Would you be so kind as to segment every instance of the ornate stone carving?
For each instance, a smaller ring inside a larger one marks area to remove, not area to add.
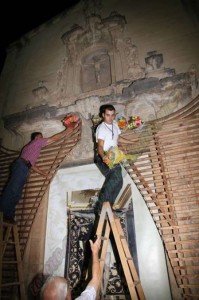
[[[82,68],[81,72],[82,72],[81,76],[82,80],[81,79],[82,87],[82,91],[85,92],[105,87],[111,84],[111,75],[110,62],[110,58],[107,52],[102,50],[99,50],[84,58],[82,62]]]
[[[131,38],[127,38],[126,40],[126,44],[127,46],[125,49],[127,61],[127,74],[129,78],[136,79],[144,77],[145,75],[144,69],[140,67],[140,66],[138,58],[138,53],[137,48],[136,46],[132,44]]]
[[[68,31],[62,35],[62,40],[66,46],[66,57],[67,65],[66,70],[67,74],[65,77],[69,79],[66,84],[68,85],[66,96],[71,95],[78,96],[79,94],[104,88],[126,79],[133,80],[144,77],[144,71],[139,65],[137,48],[132,43],[131,39],[125,37],[124,30],[126,22],[125,17],[116,12],[112,12],[109,17],[103,19],[98,15],[86,13],[86,26],[84,28],[76,24]]]
[[[161,69],[161,68],[163,64],[163,55],[161,54],[157,54],[157,51],[152,51],[147,53],[149,56],[145,58],[146,66],[146,71],[149,71],[147,72],[154,70]]]
[[[83,11],[85,15],[86,18],[91,15],[94,15],[99,14],[102,7],[102,0],[91,0],[93,1],[88,0],[84,0],[82,1],[83,3]]]
[[[48,94],[49,94],[48,90],[44,84],[44,83],[45,82],[41,81],[38,83],[38,87],[32,90],[32,92],[35,98],[36,98],[42,101],[42,100],[46,100],[48,98]]]
[[[174,69],[166,68],[163,67],[163,56],[162,54],[158,54],[157,51],[151,51],[146,54],[149,55],[145,58],[146,66],[146,77],[156,77],[160,79],[166,77],[175,75],[175,71]]]

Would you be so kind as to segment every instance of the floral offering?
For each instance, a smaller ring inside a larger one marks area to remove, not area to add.
[[[73,114],[67,114],[62,121],[64,126],[69,127],[73,124],[77,122],[78,122],[79,118],[77,115]]]
[[[127,129],[128,125],[128,121],[124,118],[122,118],[118,120],[117,124],[120,129],[123,130]]]
[[[128,121],[128,128],[130,129],[134,129],[142,125],[143,123],[143,122],[139,116],[131,116]]]
[[[131,159],[136,159],[137,157],[137,155],[126,155],[117,147],[112,147],[107,151],[105,153],[105,157],[103,158],[103,162],[107,164],[110,169],[111,169],[116,165],[125,160]]]
[[[116,117],[116,121],[118,126],[121,130],[122,131],[124,131],[128,129],[135,129],[142,125],[143,123],[143,122],[140,117],[141,116],[132,116],[128,119],[124,116],[122,114],[118,114]]]

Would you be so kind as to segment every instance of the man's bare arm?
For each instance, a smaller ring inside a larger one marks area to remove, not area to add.
[[[103,148],[104,146],[104,140],[98,139],[97,148],[98,154],[101,156],[102,160],[105,155]]]
[[[92,253],[92,278],[88,285],[94,287],[96,291],[97,292],[100,286],[101,280],[101,272],[99,259],[98,255],[100,248],[101,243],[101,239],[102,238],[98,237],[94,244],[91,240],[89,240]]]
[[[66,137],[66,136],[71,134],[72,133],[74,129],[78,127],[79,122],[75,123],[70,125],[72,126],[66,128],[66,129],[61,132],[58,133],[48,138],[47,145],[48,145],[59,140],[60,139]]]

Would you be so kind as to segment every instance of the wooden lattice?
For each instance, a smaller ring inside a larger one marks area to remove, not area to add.
[[[199,104],[199,97],[181,110],[166,117],[146,124],[142,130],[134,131],[129,130],[123,133],[124,138],[132,140],[132,145],[121,145],[122,149],[129,153],[138,153],[139,155],[135,161],[126,166],[126,169],[137,186],[142,195],[160,234],[167,253],[180,291],[183,298],[188,299],[195,299],[199,298]]]
[[[179,288],[184,299],[199,299],[199,223],[198,219],[199,205],[199,104],[199,97],[198,97],[182,109],[166,117],[146,124],[142,130],[134,131],[129,130],[123,133],[123,137],[131,140],[132,144],[127,146],[123,144],[120,147],[128,153],[138,153],[138,159],[126,166],[126,169],[142,194],[148,208],[159,232],[166,250]],[[49,169],[49,176],[46,180],[42,177],[33,173],[32,172],[25,187],[22,200],[18,203],[16,214],[19,225],[20,241],[22,253],[24,253],[30,231],[37,211],[43,197],[48,188],[51,181],[63,160],[78,142],[80,138],[81,126],[79,126],[78,131],[73,133],[70,137],[43,149],[38,162],[40,168]],[[8,177],[10,164],[20,153],[1,148],[0,155],[0,170],[1,174],[0,183],[0,193]]]
[[[48,174],[47,178],[44,177],[36,173],[31,171],[26,184],[24,186],[22,198],[19,202],[16,207],[16,217],[18,228],[20,243],[21,251],[23,256],[25,250],[31,229],[33,223],[38,209],[43,198],[50,184],[61,164],[66,157],[76,145],[80,139],[81,133],[81,122],[78,126],[72,133],[64,138],[54,143],[43,148],[38,159],[36,164],[39,168],[44,170],[48,170]],[[0,170],[1,174],[0,183],[0,192],[2,192],[4,186],[7,180],[9,173],[9,169],[11,162],[19,156],[19,152],[9,150],[2,147],[0,149]]]

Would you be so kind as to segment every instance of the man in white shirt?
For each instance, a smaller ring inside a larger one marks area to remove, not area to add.
[[[118,145],[118,139],[121,132],[117,124],[114,120],[115,120],[115,110],[114,105],[108,104],[101,106],[100,111],[101,115],[103,119],[103,122],[99,124],[96,131],[97,153],[95,161],[102,174],[105,176],[105,180],[99,194],[99,200],[96,205],[96,210],[101,209],[103,202],[109,201],[112,207],[123,185],[122,171],[120,164],[116,165],[111,170],[105,162],[107,158],[105,152],[112,146],[114,147]]]
[[[100,265],[98,255],[100,247],[101,242],[101,238],[99,237],[98,237],[94,244],[90,239],[90,243],[92,254],[92,278],[88,284],[86,288],[76,300],[95,300],[99,287],[100,287],[101,277]],[[52,276],[47,279],[47,280],[43,286],[41,292],[41,299],[44,300],[71,300],[71,293],[68,287],[67,281],[66,278],[58,276]]]

